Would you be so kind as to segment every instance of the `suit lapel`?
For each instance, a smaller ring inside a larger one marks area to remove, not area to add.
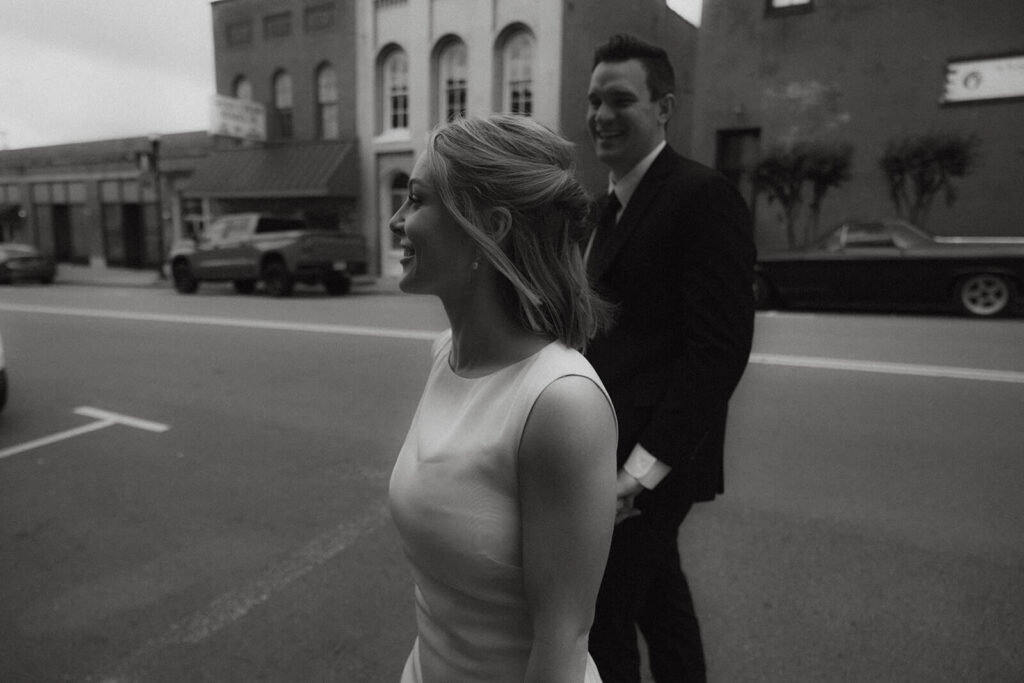
[[[590,254],[588,272],[593,279],[600,278],[615,259],[639,224],[647,209],[662,187],[665,177],[672,171],[676,157],[675,152],[667,145],[657,157],[640,182],[623,212],[618,222],[598,253]]]

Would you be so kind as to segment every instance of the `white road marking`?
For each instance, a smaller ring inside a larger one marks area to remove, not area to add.
[[[0,310],[98,318],[215,326],[235,327],[272,330],[297,331],[320,333],[434,341],[441,331],[409,330],[394,328],[272,321],[252,319],[226,318],[207,316],[192,316],[130,312],[99,309],[84,309],[60,307],[36,306],[0,303]]]
[[[167,431],[170,427],[163,424],[86,406],[75,408],[74,413],[85,416],[95,418],[94,422],[4,449],[0,451],[0,459],[48,445],[94,431],[119,424],[148,431],[159,432]]]
[[[314,538],[280,564],[272,567],[262,575],[239,588],[216,597],[203,608],[169,627],[162,635],[150,640],[121,662],[112,673],[98,678],[103,683],[124,683],[145,680],[150,660],[161,650],[169,646],[199,643],[223,628],[246,616],[252,609],[264,603],[287,586],[350,547],[362,537],[378,528],[388,518],[384,505],[373,508],[360,518],[340,525]]]
[[[416,330],[363,326],[354,326],[198,316],[140,313],[98,309],[85,309],[0,303],[0,310],[74,316],[187,324],[320,333],[432,341],[439,335],[441,331]],[[1024,372],[869,361],[860,361],[830,358],[753,353],[750,357],[750,363],[806,368],[945,378],[951,379],[1013,383],[1024,383]]]
[[[903,375],[1024,384],[1024,372],[990,370],[944,366],[896,363],[872,361],[861,361],[813,357],[753,353],[750,357],[750,363],[807,368]]]

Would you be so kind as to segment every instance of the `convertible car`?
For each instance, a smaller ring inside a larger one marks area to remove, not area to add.
[[[936,237],[902,220],[886,219],[872,222],[846,222],[800,251],[759,254],[755,278],[755,297],[760,308],[846,308],[897,311],[954,309],[969,315],[989,317],[1006,313],[1018,307],[1024,281],[1024,238],[974,237]]]

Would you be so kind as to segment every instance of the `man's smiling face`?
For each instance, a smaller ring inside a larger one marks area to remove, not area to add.
[[[601,62],[593,69],[588,94],[588,127],[598,159],[610,168],[615,178],[620,178],[656,147],[665,138],[665,126],[672,112],[675,97],[669,93],[652,102],[645,68],[639,59],[630,59],[622,62]]]

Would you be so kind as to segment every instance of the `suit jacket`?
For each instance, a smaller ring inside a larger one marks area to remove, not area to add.
[[[754,309],[752,283],[755,254],[749,210],[734,185],[718,172],[685,158],[666,146],[646,173],[602,248],[588,259],[588,271],[597,291],[619,306],[613,327],[593,340],[586,354],[607,388],[617,412],[619,427],[618,459],[620,468],[637,442],[673,469],[655,489],[641,493],[636,505],[643,510],[659,505],[673,507],[711,498],[724,491],[723,451],[728,402],[748,362],[753,331]]]

